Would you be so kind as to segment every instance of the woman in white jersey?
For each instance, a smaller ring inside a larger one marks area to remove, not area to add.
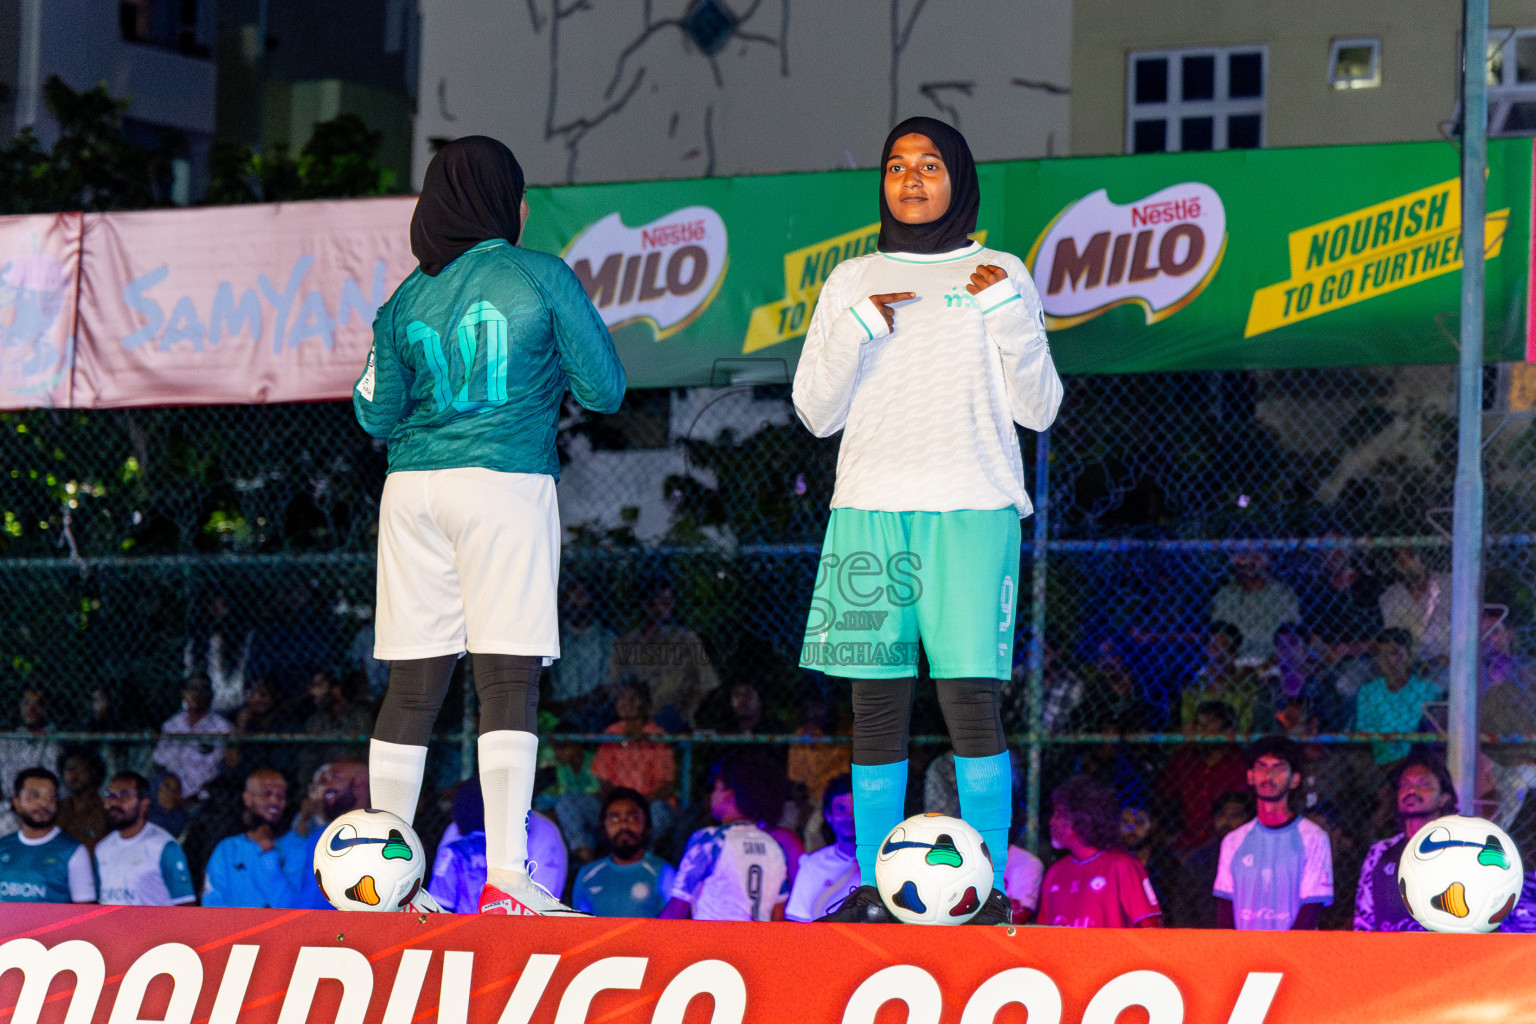
[[[963,135],[942,121],[917,116],[893,128],[883,149],[878,252],[840,263],[828,278],[810,324],[794,382],[794,403],[800,419],[818,437],[843,432],[831,513],[808,618],[801,665],[850,679],[855,714],[852,769],[860,885],[826,920],[892,921],[873,884],[879,843],[904,816],[909,720],[919,641],[927,654],[954,749],[962,816],[984,837],[994,862],[993,890],[973,897],[982,904],[972,923],[1007,923],[1010,911],[1002,880],[1011,810],[1011,779],[997,694],[1012,665],[1021,518],[1031,513],[1015,424],[1044,431],[1055,417],[1063,392],[1047,346],[1038,294],[1021,259],[973,242],[980,197],[975,165]]]

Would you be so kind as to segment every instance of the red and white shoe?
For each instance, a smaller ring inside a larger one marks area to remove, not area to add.
[[[480,913],[513,916],[569,916],[578,917],[591,916],[563,904],[546,889],[526,874],[518,873],[500,874],[486,883],[480,898]]]

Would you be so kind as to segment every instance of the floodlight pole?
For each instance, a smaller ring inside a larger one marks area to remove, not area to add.
[[[1462,274],[1458,392],[1458,456],[1454,490],[1448,744],[1448,766],[1456,785],[1457,804],[1462,814],[1474,813],[1478,737],[1479,635],[1482,604],[1482,552],[1484,521],[1484,486],[1481,465],[1481,401],[1484,342],[1485,229],[1487,146],[1487,64],[1488,0],[1464,0],[1461,199],[1462,203]]]

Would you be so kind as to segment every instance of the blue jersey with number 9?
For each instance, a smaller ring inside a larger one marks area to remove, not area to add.
[[[607,330],[574,273],[556,256],[512,246],[501,238],[478,244],[432,276],[414,270],[378,312],[368,364],[354,389],[354,407],[359,422],[371,435],[388,439],[389,471],[482,467],[503,472],[560,475],[555,443],[560,404],[568,387],[583,407],[608,414],[620,407],[626,378]]]

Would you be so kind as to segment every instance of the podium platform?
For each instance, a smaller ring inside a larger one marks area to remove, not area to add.
[[[1074,929],[720,923],[609,919],[538,919],[470,916],[0,904],[0,1024],[124,1024],[153,1021],[169,1024],[361,1024],[544,1024],[804,1022],[859,1024],[1144,1024],[1240,1024],[1536,1021],[1536,937]]]

